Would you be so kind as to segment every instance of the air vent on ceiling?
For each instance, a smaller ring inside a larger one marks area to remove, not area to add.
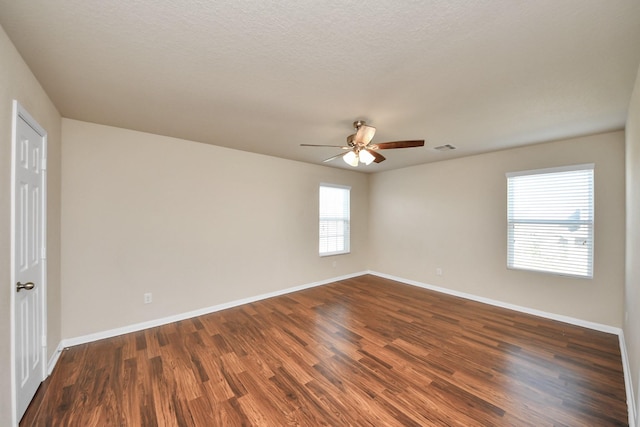
[[[441,151],[446,151],[455,150],[456,148],[455,146],[448,144],[447,144],[439,146],[433,148],[436,150]]]

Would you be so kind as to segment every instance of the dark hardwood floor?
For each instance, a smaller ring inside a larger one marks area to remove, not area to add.
[[[65,349],[51,376],[41,387],[23,419],[20,426],[272,426],[291,425],[314,426],[592,426],[627,425],[627,407],[618,337],[429,291],[373,276],[362,276],[127,335]]]

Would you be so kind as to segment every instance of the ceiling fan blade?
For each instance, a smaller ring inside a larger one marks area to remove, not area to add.
[[[409,148],[416,147],[420,147],[424,146],[424,140],[408,140],[404,141],[385,142],[373,145],[369,147],[374,150],[383,149]]]
[[[372,155],[373,155],[375,159],[374,160],[375,163],[379,163],[385,160],[386,158],[382,155],[378,153],[377,152],[367,148],[364,148],[364,150],[368,152]]]
[[[340,157],[344,156],[347,153],[341,153],[339,154],[326,159],[322,162],[328,162]]]
[[[332,145],[306,144],[300,144],[300,146],[317,147],[329,147],[346,149],[350,149],[352,147],[342,146]]]
[[[376,129],[377,128],[365,125],[361,125],[357,130],[354,138],[354,142],[359,145],[364,146],[368,144],[372,139],[375,133]]]

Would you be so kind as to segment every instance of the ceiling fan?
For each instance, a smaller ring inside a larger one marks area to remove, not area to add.
[[[333,147],[340,148],[347,151],[328,158],[323,162],[328,162],[340,157],[348,164],[355,167],[361,162],[368,166],[371,162],[379,163],[385,160],[384,156],[377,152],[376,150],[418,147],[424,146],[424,140],[412,140],[388,142],[384,142],[376,144],[370,144],[377,128],[366,125],[365,121],[359,120],[352,123],[357,133],[347,136],[347,146],[306,144],[299,144],[302,146],[325,147]]]

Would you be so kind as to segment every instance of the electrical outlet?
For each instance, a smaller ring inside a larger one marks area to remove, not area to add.
[[[152,293],[145,293],[144,296],[144,302],[145,304],[149,304],[152,303]]]
[[[436,273],[438,276],[442,276],[443,274],[442,268],[438,267],[437,269],[436,267]]]
[[[334,269],[337,265],[337,261],[334,260],[332,263],[332,267],[334,267]]]

